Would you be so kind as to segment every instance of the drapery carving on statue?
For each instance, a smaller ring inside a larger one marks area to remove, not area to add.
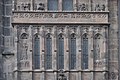
[[[27,43],[23,43],[22,46],[22,52],[20,58],[20,60],[27,60],[28,58],[28,44]]]
[[[21,39],[20,43],[21,47],[21,49],[20,60],[27,60],[28,58],[28,53],[27,55],[28,47],[28,42],[27,44],[28,34],[26,33],[22,33],[20,37]]]
[[[102,56],[103,55],[102,52],[102,46],[103,48],[102,44],[103,46],[102,42],[102,38],[103,38],[101,34],[100,33],[96,33],[98,34],[95,34],[94,39],[94,56],[95,54],[94,58],[95,62],[94,63],[95,67],[102,67],[105,63]]]
[[[98,32],[94,37],[95,41],[95,45],[94,45],[96,50],[95,51],[96,55],[94,56],[96,56],[95,60],[100,60],[100,42],[101,36]]]

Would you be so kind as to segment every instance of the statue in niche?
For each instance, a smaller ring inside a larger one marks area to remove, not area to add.
[[[21,4],[22,10],[30,10],[31,4],[29,3],[23,3]]]
[[[105,7],[106,8],[104,4],[103,5],[97,4],[95,7],[95,11],[105,11]]]
[[[102,8],[102,9],[100,10],[105,11],[105,5],[103,3]]]
[[[23,43],[22,52],[20,58],[22,60],[27,60],[28,58],[27,52],[28,48],[28,47],[27,43]]]
[[[21,60],[25,60],[28,59],[27,51],[28,49],[27,38],[28,40],[28,34],[24,33],[19,37],[23,40],[20,41],[22,41],[21,45],[22,51],[20,58]]]
[[[100,5],[98,3],[95,8],[95,11],[100,11]]]
[[[45,4],[43,3],[38,3],[40,4],[35,4],[34,6],[34,10],[45,10]]]
[[[43,3],[39,3],[38,7],[39,5],[38,10],[45,10],[45,5]]]
[[[78,5],[78,11],[88,11],[88,4],[83,4],[85,3]]]

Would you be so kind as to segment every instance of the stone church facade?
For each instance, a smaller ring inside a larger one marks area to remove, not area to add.
[[[1,20],[0,24],[1,32],[3,28],[3,30],[0,34],[1,44],[0,65],[0,72],[1,70],[0,76],[0,80],[119,80],[119,66],[118,62],[119,58],[118,45],[118,17],[117,13],[118,11],[118,0],[10,0],[9,4],[5,1],[1,1],[0,5],[3,12],[0,16]],[[9,34],[6,28],[10,30],[10,35],[6,35],[6,33]],[[6,24],[10,23],[8,28]]]

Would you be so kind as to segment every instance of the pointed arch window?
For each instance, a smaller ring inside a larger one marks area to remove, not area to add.
[[[64,69],[64,39],[63,34],[59,34],[58,37],[58,69]]]
[[[82,69],[88,69],[88,39],[87,34],[84,34],[82,37],[82,59],[81,57],[82,61]]]
[[[101,35],[100,34],[96,34],[94,40],[94,59],[96,60],[100,60],[100,41]]]
[[[34,39],[34,69],[40,69],[40,39],[38,35],[39,34],[35,34]]]
[[[76,37],[74,33],[72,34],[71,34],[69,42],[69,46],[70,50],[69,48],[70,52],[70,57],[69,62],[70,60],[70,66],[69,64],[70,68],[71,69],[75,69],[76,67]]]
[[[45,62],[46,60],[46,69],[52,69],[52,39],[49,33],[48,35],[47,33],[46,37],[45,41],[46,39],[46,55],[45,60],[46,58]]]

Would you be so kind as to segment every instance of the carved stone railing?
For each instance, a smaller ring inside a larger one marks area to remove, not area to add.
[[[61,23],[66,24],[64,23],[68,24],[73,23],[78,24],[82,23],[89,24],[108,24],[108,13],[110,12],[39,12],[35,11],[37,12],[29,11],[13,11],[13,19],[12,23],[14,24],[15,23],[20,23],[24,24],[22,23],[28,24],[26,23],[37,24],[43,24],[41,23],[46,24],[46,23],[50,24],[50,23],[52,24],[57,23]]]

